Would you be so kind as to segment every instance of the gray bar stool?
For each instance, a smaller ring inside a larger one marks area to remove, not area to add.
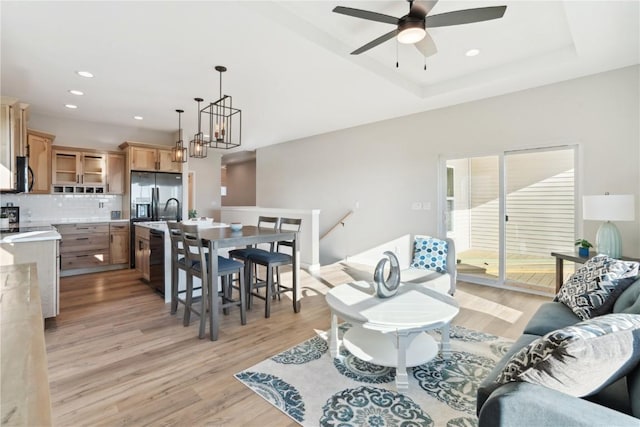
[[[190,315],[195,291],[201,291],[201,287],[193,288],[189,288],[182,290],[179,289],[179,271],[182,270],[187,274],[188,270],[187,259],[185,254],[181,224],[175,221],[167,221],[168,230],[171,243],[171,305],[170,314],[176,314],[179,303],[183,304],[185,308],[183,319],[184,326],[188,326],[190,322]],[[195,295],[196,299],[199,296]]]
[[[199,338],[204,338],[206,319],[206,312],[211,309],[207,304],[208,295],[212,292],[214,280],[209,277],[207,265],[209,261],[209,256],[199,234],[197,225],[188,225],[182,224],[181,227],[185,254],[187,259],[187,297],[189,297],[189,290],[193,288],[193,276],[197,277],[201,280],[203,291],[200,297],[201,303],[199,312],[193,310],[191,305],[190,310],[196,312],[200,317]],[[221,289],[217,291],[217,280],[215,280],[217,296],[222,297],[222,306],[224,314],[228,314],[229,307],[239,305],[240,309],[241,324],[246,325],[246,291],[244,281],[244,267],[243,263],[226,258],[218,256],[218,277],[221,277]],[[237,273],[239,282],[239,299],[232,299],[232,275]],[[210,313],[215,317],[218,313]],[[193,305],[194,300],[188,300]]]
[[[261,280],[256,276],[254,281],[252,269],[249,269],[248,284],[248,306],[251,307],[254,296],[265,300],[265,318],[270,317],[270,301],[277,296],[279,298],[282,293],[291,292],[295,299],[293,286],[289,287],[282,285],[280,278],[279,267],[293,264],[293,253],[290,255],[279,251],[283,246],[293,248],[293,241],[277,241],[275,251],[255,250],[248,255],[248,261],[254,265],[260,265],[266,267],[266,280]],[[301,219],[281,218],[279,224],[279,229],[282,230],[299,232],[301,225]],[[266,287],[266,293],[264,297],[256,291],[262,287]],[[277,278],[274,282],[274,272]]]

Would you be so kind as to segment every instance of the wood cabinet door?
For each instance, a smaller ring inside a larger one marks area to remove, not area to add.
[[[135,259],[136,269],[138,271],[142,274],[143,279],[148,282],[150,279],[150,247],[149,240],[146,240],[139,237],[136,237]]]
[[[130,150],[130,166],[131,170],[155,171],[157,166],[157,150],[153,148],[131,147]]]
[[[175,172],[182,173],[182,162],[172,162],[172,153],[170,149],[168,150],[158,149],[159,166],[159,170],[163,172]]]
[[[129,262],[129,235],[127,231],[112,231],[110,237],[110,264],[124,264]]]
[[[76,151],[58,150],[54,148],[52,155],[52,176],[53,184],[75,184],[80,183],[81,167],[81,153]]]
[[[47,194],[51,192],[51,165],[52,139],[29,133],[28,132],[27,141],[28,162],[33,174],[33,186],[29,193],[42,194]]]
[[[124,194],[125,172],[125,159],[124,155],[116,154],[108,154],[107,159],[107,193],[114,194]]]

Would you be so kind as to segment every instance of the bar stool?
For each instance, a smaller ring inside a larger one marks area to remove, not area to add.
[[[251,268],[257,277],[257,267],[249,261],[249,256],[251,253],[263,251],[264,250],[255,246],[237,249],[229,251],[229,257],[243,261],[245,268],[245,282],[248,287]],[[267,228],[275,230],[277,229],[279,222],[279,218],[275,217],[259,216],[257,226],[259,228]],[[273,252],[275,243],[270,243],[269,251]]]
[[[194,296],[198,299],[198,295],[193,294],[197,291],[201,291],[201,287],[181,290],[179,288],[180,270],[184,271],[186,276],[188,270],[187,259],[185,254],[181,224],[175,221],[167,221],[168,230],[171,243],[171,305],[170,314],[176,314],[179,303],[183,304],[185,308],[183,319],[184,326],[188,326],[190,322],[190,315]]]
[[[197,225],[189,225],[181,224],[184,249],[187,260],[187,298],[189,303],[193,304],[193,300],[189,296],[189,290],[193,288],[193,277],[198,277],[202,284],[202,289],[200,311],[194,311],[192,304],[190,310],[196,312],[200,317],[199,338],[204,338],[206,319],[206,312],[211,309],[207,304],[208,296],[213,289],[212,284],[213,280],[209,277],[208,268],[209,257],[199,235]],[[224,314],[228,314],[228,308],[236,305],[240,306],[241,325],[246,325],[246,291],[244,281],[244,265],[240,262],[218,256],[218,277],[221,277],[221,287],[218,291],[216,279],[216,295],[222,298],[222,306]],[[239,282],[239,300],[232,299],[232,275],[237,273]],[[217,313],[209,313],[213,316],[217,316]]]
[[[252,299],[254,296],[265,300],[265,318],[270,317],[270,301],[277,296],[279,300],[281,294],[290,291],[295,299],[293,286],[289,287],[282,285],[280,278],[279,267],[293,264],[293,252],[291,255],[280,252],[281,247],[293,247],[293,241],[277,241],[275,251],[255,250],[248,255],[249,262],[255,265],[260,265],[266,268],[266,280],[260,280],[256,274],[255,281],[251,269],[249,270],[248,283],[248,307],[250,308],[252,304]],[[301,219],[281,218],[279,224],[279,230],[284,231],[294,231],[299,232],[301,225]],[[266,287],[266,293],[264,297],[260,295],[257,290],[262,287]],[[274,282],[274,272],[277,278]]]

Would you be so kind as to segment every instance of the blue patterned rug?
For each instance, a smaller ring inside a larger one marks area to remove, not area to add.
[[[513,343],[503,338],[453,325],[450,332],[452,352],[445,360],[439,355],[427,364],[408,369],[410,390],[405,394],[395,392],[395,369],[375,365],[359,360],[342,348],[340,357],[331,359],[325,332],[235,375],[236,378],[294,420],[304,426],[390,426],[465,427],[476,426],[475,405],[478,385]],[[342,335],[351,325],[345,323],[339,327]],[[439,341],[438,332],[433,332],[435,339]]]

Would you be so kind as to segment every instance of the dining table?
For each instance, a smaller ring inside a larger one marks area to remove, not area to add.
[[[213,291],[214,280],[218,281],[218,253],[220,249],[242,247],[250,247],[254,245],[282,241],[292,241],[292,267],[293,309],[296,314],[301,310],[301,304],[299,300],[299,245],[297,231],[279,230],[271,228],[259,228],[255,226],[244,226],[238,231],[234,231],[230,228],[208,228],[199,230],[200,237],[209,249],[208,285],[203,287],[203,298],[207,299],[209,310],[209,321],[210,337],[212,341],[218,340],[219,316],[218,292]]]

